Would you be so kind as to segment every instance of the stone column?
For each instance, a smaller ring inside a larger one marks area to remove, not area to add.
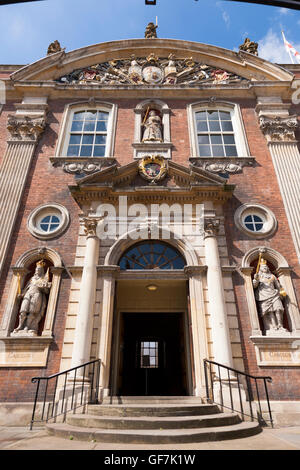
[[[7,128],[11,135],[11,139],[8,142],[7,148],[3,158],[0,173],[0,198],[1,202],[0,211],[0,273],[2,271],[17,215],[34,153],[38,141],[45,128],[45,117],[14,116],[9,116]]]
[[[232,353],[227,315],[224,292],[223,281],[217,238],[220,223],[219,219],[213,218],[204,220],[204,227],[205,253],[207,269],[207,283],[208,291],[209,309],[211,320],[214,360],[217,362],[228,366],[233,367]]]
[[[295,131],[298,125],[297,115],[289,116],[287,111],[280,116],[274,116],[266,115],[267,111],[265,108],[262,112],[259,107],[260,112],[259,116],[260,122],[260,128],[266,137],[272,158],[274,167],[283,201],[288,222],[298,258],[300,263],[300,220],[299,216],[300,212],[300,156],[295,135]]]
[[[189,277],[190,316],[191,327],[192,355],[191,361],[194,374],[194,389],[193,391],[195,396],[203,396],[205,389],[205,378],[204,373],[203,360],[209,357],[208,350],[207,330],[205,318],[205,310],[203,292],[203,277],[206,272],[206,266],[186,266],[184,271]]]
[[[103,285],[102,308],[100,337],[99,344],[99,354],[98,356],[101,360],[100,379],[99,384],[100,392],[100,396],[104,397],[109,395],[110,377],[112,330],[114,307],[115,280],[115,276],[120,270],[120,266],[102,266]]]
[[[89,362],[92,337],[93,324],[96,293],[97,268],[99,253],[99,239],[96,233],[97,226],[100,218],[83,218],[82,220],[87,239],[85,256],[80,289],[79,307],[76,324],[71,367],[75,367],[85,363]]]

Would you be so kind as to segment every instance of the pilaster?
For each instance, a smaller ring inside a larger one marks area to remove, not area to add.
[[[271,103],[258,103],[256,110],[258,114],[260,127],[266,138],[268,144],[279,186],[297,255],[300,263],[300,222],[299,218],[300,208],[300,157],[295,132],[298,126],[298,120],[296,115],[289,115],[288,110],[290,105],[277,102]]]
[[[36,146],[45,128],[46,124],[45,118],[47,105],[43,102],[43,106],[39,106],[37,102],[30,103],[30,99],[27,98],[19,105],[20,111],[17,104],[17,114],[9,116],[7,126],[10,136],[7,142],[7,147],[3,159],[1,167],[0,186],[0,199],[1,203],[0,210],[0,274],[3,268],[12,233],[17,216],[22,196]]]

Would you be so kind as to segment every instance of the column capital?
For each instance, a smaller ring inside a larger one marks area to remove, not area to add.
[[[220,227],[220,219],[215,217],[213,218],[205,218],[204,221],[204,238],[210,237],[214,237],[218,234]]]
[[[284,117],[263,115],[259,117],[259,122],[260,128],[265,136],[268,142],[296,142],[295,136],[295,132],[298,126],[298,120],[296,115],[292,115]]]
[[[46,121],[44,117],[37,117],[37,118],[26,116],[8,115],[8,121],[7,128],[11,135],[11,140],[14,142],[18,142],[23,143],[28,141],[34,143],[38,142],[41,135],[44,131],[46,126]]]
[[[82,227],[83,225],[84,230],[84,234],[85,234],[87,238],[93,237],[97,237],[97,229],[99,222],[103,220],[104,217],[91,217],[85,216],[87,217],[82,217],[81,222]]]

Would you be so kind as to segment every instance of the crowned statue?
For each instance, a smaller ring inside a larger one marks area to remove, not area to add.
[[[51,282],[49,282],[49,268],[45,275],[45,268],[46,264],[43,259],[36,263],[35,272],[24,288],[23,292],[18,294],[18,299],[22,300],[19,312],[19,324],[15,330],[11,334],[11,336],[22,335],[36,336],[38,331],[38,327],[41,320],[44,315],[47,303],[47,299],[46,295],[49,293],[51,286]]]
[[[288,333],[286,329],[283,326],[283,320],[284,308],[282,298],[286,296],[285,292],[282,288],[278,280],[269,268],[266,260],[260,256],[256,273],[253,280],[253,285],[255,292],[255,297],[259,314],[262,318],[265,330],[267,336],[275,334]]]
[[[162,134],[162,125],[160,116],[157,114],[155,110],[148,110],[146,113],[143,124],[144,129],[142,141],[145,142],[151,142],[156,141],[161,142],[163,141]]]

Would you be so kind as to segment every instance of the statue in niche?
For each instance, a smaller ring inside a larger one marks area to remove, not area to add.
[[[270,270],[265,259],[261,258],[261,254],[260,256],[256,273],[253,280],[253,286],[255,290],[255,297],[259,314],[262,318],[265,330],[267,335],[280,334],[288,333],[286,329],[283,326],[283,320],[284,308],[281,297],[287,296],[285,292],[282,288],[278,280]]]
[[[39,323],[44,315],[47,303],[47,293],[48,295],[51,287],[51,282],[49,282],[49,268],[45,274],[46,263],[42,259],[36,263],[35,273],[34,274],[26,285],[22,293],[19,292],[18,299],[22,299],[21,305],[19,311],[19,325],[15,329],[11,335],[13,336],[20,335],[38,336],[37,335]]]
[[[144,120],[143,125],[144,128],[142,142],[151,142],[156,141],[161,142],[163,141],[162,134],[162,125],[160,116],[157,114],[155,110],[147,110]]]

